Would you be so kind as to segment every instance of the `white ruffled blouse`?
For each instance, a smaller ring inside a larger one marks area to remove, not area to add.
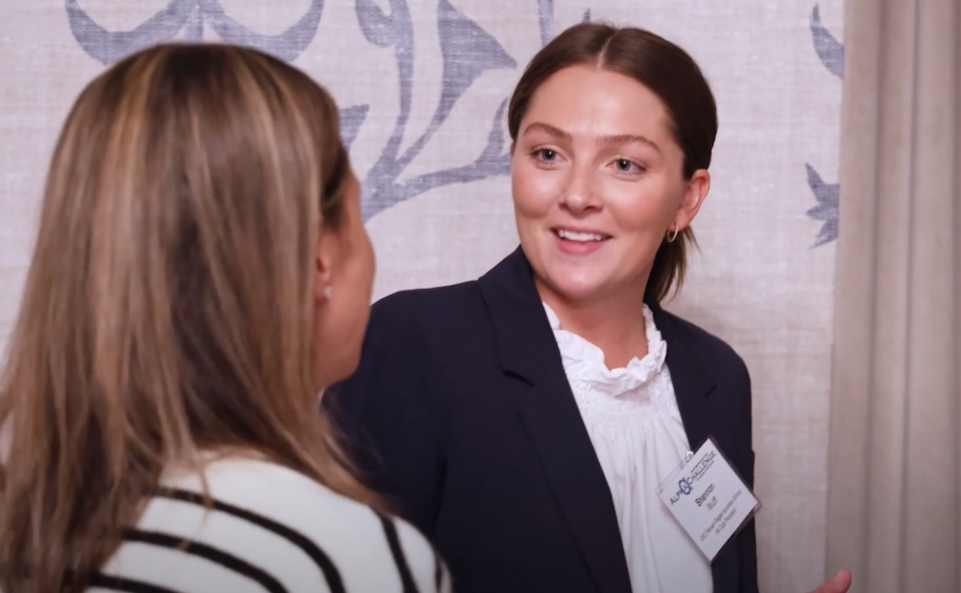
[[[634,357],[625,368],[607,369],[601,349],[578,335],[562,329],[555,313],[544,304],[575,399],[611,491],[634,593],[711,593],[713,589],[710,565],[693,542],[676,522],[656,493],[657,487],[685,458],[689,445],[679,412],[669,371],[665,363],[667,346],[656,327],[649,307],[643,307],[649,353],[641,359]]]

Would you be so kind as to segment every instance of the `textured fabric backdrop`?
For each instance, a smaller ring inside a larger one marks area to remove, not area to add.
[[[379,257],[376,297],[401,289],[476,278],[517,244],[509,190],[505,110],[510,91],[530,57],[558,31],[585,18],[644,26],[681,44],[701,63],[718,97],[721,127],[714,155],[712,192],[695,225],[702,251],[694,260],[687,285],[669,307],[729,341],[745,358],[753,376],[757,491],[764,504],[758,520],[762,591],[803,592],[821,582],[824,565],[828,409],[835,237],[837,233],[837,160],[843,50],[838,38],[843,30],[842,0],[725,0],[275,0],[3,0],[0,4],[0,71],[3,83],[0,99],[0,344],[5,343],[17,308],[32,245],[44,172],[56,133],[73,99],[88,80],[128,52],[167,38],[221,40],[255,45],[307,70],[332,91],[343,110],[344,134],[364,185],[364,214]]]

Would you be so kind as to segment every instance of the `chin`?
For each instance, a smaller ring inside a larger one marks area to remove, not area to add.
[[[594,279],[572,277],[556,276],[550,276],[547,283],[551,290],[563,299],[576,302],[589,300],[593,297],[597,296],[600,292],[598,283]]]

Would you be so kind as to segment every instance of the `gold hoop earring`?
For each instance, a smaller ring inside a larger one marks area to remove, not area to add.
[[[678,233],[678,227],[676,224],[673,230],[674,231],[669,231],[667,235],[666,240],[669,244],[670,243],[674,242],[677,237]]]

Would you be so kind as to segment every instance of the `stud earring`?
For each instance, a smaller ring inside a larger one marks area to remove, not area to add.
[[[331,297],[332,293],[332,286],[328,285],[323,288],[323,295],[325,300],[329,301]]]

